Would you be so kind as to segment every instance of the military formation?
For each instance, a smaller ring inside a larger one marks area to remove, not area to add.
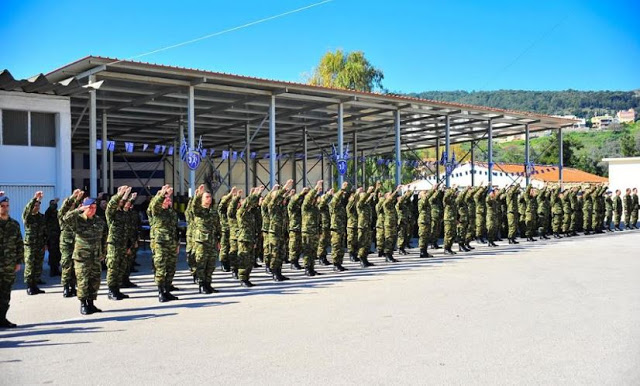
[[[335,272],[347,271],[342,262],[346,252],[351,260],[366,268],[374,265],[368,258],[375,252],[387,262],[398,262],[393,253],[406,255],[412,239],[417,238],[421,258],[433,257],[427,249],[441,249],[449,255],[473,250],[472,241],[495,248],[505,238],[512,244],[519,244],[518,237],[533,242],[542,239],[571,237],[637,228],[639,207],[637,189],[611,192],[604,184],[563,188],[550,185],[537,189],[530,185],[523,189],[517,184],[502,188],[479,186],[445,188],[439,185],[417,194],[411,186],[397,186],[393,191],[383,192],[380,183],[367,188],[354,188],[346,181],[336,190],[323,191],[323,180],[296,192],[291,179],[282,186],[276,185],[268,192],[262,185],[246,193],[234,187],[216,203],[213,197],[215,188],[209,184],[199,186],[189,201],[184,214],[186,221],[186,257],[193,280],[202,294],[217,293],[211,282],[218,263],[245,287],[252,287],[251,276],[253,269],[262,267],[277,283],[290,279],[282,273],[286,263],[291,270],[303,270],[308,277],[319,275],[315,264],[330,265]],[[17,221],[9,216],[9,198],[0,191],[0,328],[16,327],[6,317],[16,273],[24,262],[24,279],[29,295],[41,294],[42,268],[46,249],[51,276],[61,276],[64,297],[78,297],[81,315],[102,312],[94,305],[101,282],[101,270],[106,266],[108,299],[118,301],[130,297],[120,289],[135,287],[128,277],[134,269],[140,233],[140,218],[133,206],[136,196],[128,186],[121,186],[112,198],[98,200],[86,197],[86,192],[77,189],[57,208],[58,200],[50,200],[45,215],[40,212],[43,193],[38,191],[23,210],[24,239]],[[153,272],[159,302],[179,300],[173,293],[179,289],[173,285],[180,249],[179,215],[174,208],[172,187],[166,184],[151,198],[146,212],[149,220]]]

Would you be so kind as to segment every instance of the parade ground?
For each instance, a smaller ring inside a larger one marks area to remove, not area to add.
[[[275,284],[259,268],[253,272],[254,289],[241,288],[228,273],[216,271],[213,283],[221,293],[210,295],[200,294],[191,282],[182,253],[176,282],[178,301],[160,304],[152,278],[148,251],[140,253],[141,270],[131,278],[140,288],[123,290],[133,298],[109,302],[103,281],[97,304],[105,312],[81,317],[77,298],[63,299],[58,278],[50,278],[45,267],[46,294],[29,297],[20,282],[13,291],[9,319],[19,325],[18,329],[0,330],[0,372],[3,385],[32,384],[117,384],[144,385],[200,383],[209,384],[555,384],[640,385],[640,231],[628,231],[506,246],[492,249],[480,245],[474,252],[444,257],[440,249],[433,259],[418,259],[416,249],[393,265],[373,256],[374,267],[365,270],[348,261],[346,273],[333,273],[326,267],[318,267],[323,276],[305,278],[302,271],[284,270],[293,280]]]

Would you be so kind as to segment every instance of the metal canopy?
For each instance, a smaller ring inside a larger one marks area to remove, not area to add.
[[[72,120],[77,126],[72,139],[74,149],[89,149],[89,121],[86,112],[90,96],[86,88],[90,78],[101,83],[96,93],[98,117],[108,113],[108,138],[118,141],[144,142],[151,144],[168,144],[179,138],[180,124],[187,122],[189,90],[193,86],[195,99],[195,137],[202,136],[204,147],[218,149],[238,148],[246,143],[247,127],[251,133],[261,126],[251,145],[251,150],[263,153],[269,150],[269,125],[268,120],[271,98],[275,96],[276,143],[283,153],[303,152],[303,134],[306,130],[308,156],[312,157],[330,150],[337,138],[339,104],[343,105],[343,126],[345,139],[357,132],[358,149],[366,155],[390,152],[396,147],[395,113],[399,112],[399,126],[401,151],[435,147],[448,118],[450,145],[485,138],[491,120],[493,138],[524,133],[527,126],[530,132],[560,128],[573,125],[572,120],[531,113],[389,95],[321,87],[192,69],[92,56],[88,56],[44,75],[36,76],[27,81],[16,81],[5,70],[0,78],[0,89],[19,89],[29,92],[43,92],[70,96]]]

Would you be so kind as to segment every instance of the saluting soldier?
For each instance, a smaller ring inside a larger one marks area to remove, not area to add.
[[[455,205],[457,209],[457,239],[459,252],[468,252],[471,250],[466,247],[466,236],[469,218],[468,215],[468,208],[466,204],[467,195],[471,192],[471,187],[467,187],[461,192],[457,196],[455,200]]]
[[[413,196],[414,190],[409,188],[405,193],[398,198],[396,205],[396,210],[398,218],[398,252],[406,256],[408,253],[405,249],[409,243],[410,231],[410,213],[411,197]]]
[[[156,245],[153,258],[155,270],[155,275],[154,279],[158,289],[158,298],[159,302],[165,302],[179,299],[170,292],[170,291],[177,264],[177,256],[179,251],[178,234],[177,232],[178,220],[177,214],[172,206],[173,196],[173,188],[166,184],[158,191],[149,204],[151,214],[153,218],[152,225]]]
[[[476,219],[476,240],[481,243],[487,243],[484,239],[486,228],[486,197],[489,187],[484,187],[482,186],[475,192],[474,197],[476,213],[475,217]]]
[[[259,203],[261,216],[262,220],[261,225],[262,237],[263,249],[262,247],[263,255],[263,261],[265,265],[265,272],[271,274],[271,270],[270,266],[271,262],[271,253],[269,245],[269,230],[270,224],[269,203],[272,197],[271,193],[266,195],[260,198]]]
[[[516,183],[507,189],[506,194],[505,192],[507,207],[507,214],[508,230],[507,237],[510,244],[517,244],[519,243],[516,239],[519,221],[518,204],[518,199],[520,191],[520,186]]]
[[[551,191],[552,230],[553,232],[554,238],[559,239],[563,237],[559,234],[563,231],[562,227],[564,214],[563,207],[564,194],[560,191],[560,187],[558,186]]]
[[[238,209],[240,200],[243,194],[243,189],[238,189],[235,193],[235,195],[231,197],[227,209],[227,220],[229,227],[229,248],[228,257],[233,277],[237,279],[239,270],[236,259],[237,259],[237,235],[238,231],[237,222],[237,209]]]
[[[361,187],[356,197],[357,201],[357,208],[358,220],[357,224],[358,230],[358,242],[359,248],[358,253],[358,257],[360,261],[361,267],[365,268],[374,265],[368,261],[368,255],[370,251],[371,241],[372,236],[371,231],[372,210],[371,203],[375,196],[374,187],[370,186],[365,193]]]
[[[497,197],[497,188],[491,188],[488,193],[485,201],[486,203],[486,214],[487,220],[486,224],[487,228],[487,236],[488,246],[493,247],[497,247],[498,245],[494,243],[497,239],[497,235],[499,226],[498,221],[497,214],[499,205]]]
[[[75,232],[63,221],[64,215],[78,206],[82,202],[83,191],[76,189],[71,196],[64,200],[58,213],[58,219],[61,231],[60,240],[61,262],[62,271],[61,278],[61,283],[63,286],[63,297],[71,297],[76,296],[76,282],[73,255],[75,239]]]
[[[41,282],[41,276],[46,243],[46,232],[44,215],[40,211],[41,202],[43,195],[43,191],[38,191],[25,207],[22,217],[25,230],[24,248],[25,260],[24,281],[27,286],[27,294],[31,295],[35,295],[46,292],[37,287]]]
[[[438,242],[440,235],[442,227],[443,201],[444,191],[441,187],[430,197],[431,215],[431,236],[432,248],[439,249]]]
[[[617,189],[615,192],[615,196],[613,200],[613,207],[614,215],[613,219],[614,225],[614,231],[621,231],[624,229],[621,225],[621,221],[623,213],[623,203],[621,197],[621,190]]]
[[[320,216],[318,206],[318,194],[321,193],[323,181],[319,179],[313,189],[309,190],[305,195],[301,208],[302,216],[301,230],[302,234],[302,248],[304,259],[305,275],[312,277],[319,274],[314,269],[315,260],[317,256],[318,246],[318,238],[320,230]]]
[[[444,253],[450,255],[454,255],[457,253],[451,250],[453,244],[456,232],[457,212],[455,203],[457,192],[455,184],[454,187],[446,189],[443,199],[444,207],[444,238],[443,243]]]
[[[126,268],[128,267],[126,260],[127,246],[130,236],[128,229],[129,216],[124,210],[124,202],[128,200],[131,188],[127,186],[120,186],[116,194],[112,196],[108,203],[105,211],[105,215],[108,228],[107,251],[106,259],[107,273],[108,299],[113,300],[120,300],[130,297],[120,292],[120,286],[124,277]]]
[[[299,270],[303,268],[299,264],[299,259],[302,252],[302,240],[301,227],[302,217],[301,208],[303,200],[309,189],[308,187],[304,187],[300,192],[295,194],[291,197],[287,206],[287,210],[289,221],[289,225],[288,229],[289,233],[289,241],[288,246],[290,265],[291,269]]]
[[[637,188],[633,188],[632,191],[632,199],[631,214],[630,218],[631,226],[634,229],[638,229],[637,225],[638,221],[638,214],[640,209],[640,205],[638,196],[637,192]]]
[[[255,285],[250,282],[250,274],[255,262],[255,246],[258,241],[258,234],[259,230],[256,226],[253,210],[258,204],[260,196],[265,186],[260,187],[252,188],[247,197],[242,200],[236,213],[236,217],[238,229],[237,242],[238,240],[238,278],[242,286],[247,287],[252,287]]]
[[[212,195],[212,188],[203,184],[198,187],[192,200],[191,210],[192,228],[191,234],[192,240],[192,252],[195,263],[195,272],[199,287],[199,293],[211,294],[212,293],[219,292],[211,286],[212,275],[215,270],[217,250],[217,245],[220,239],[221,231],[217,210]]]
[[[230,272],[231,268],[229,253],[230,249],[230,229],[227,217],[227,211],[230,201],[235,196],[236,190],[235,185],[231,190],[231,191],[222,197],[218,205],[218,210],[222,232],[220,244],[220,260],[222,265],[223,271]]]
[[[269,248],[271,256],[271,270],[274,281],[278,282],[286,280],[290,279],[282,274],[282,266],[284,258],[286,246],[287,246],[285,238],[286,230],[285,218],[286,208],[284,204],[290,189],[293,185],[293,180],[289,179],[283,188],[276,184],[270,192],[271,198],[268,204],[269,216]]]
[[[357,204],[357,200],[355,192],[351,193],[350,189],[346,194],[348,195],[347,201],[345,206],[347,218],[346,229],[346,245],[350,260],[357,263],[359,260],[357,256],[358,250],[358,229],[357,225],[358,221]]]
[[[420,252],[420,258],[423,258],[434,257],[428,253],[428,247],[431,236],[431,209],[429,203],[429,199],[431,195],[436,193],[437,186],[434,185],[432,190],[419,192],[418,207],[418,241]]]
[[[327,249],[330,245],[331,237],[331,215],[329,207],[329,204],[333,196],[333,188],[330,189],[318,199],[318,207],[320,218],[320,232],[318,242],[317,256],[318,256],[320,262],[324,265],[331,265],[327,258]]]
[[[398,191],[401,189],[402,185],[398,185],[394,191],[385,195],[383,205],[384,217],[385,221],[384,223],[385,245],[385,261],[390,262],[398,262],[393,256],[393,253],[398,233],[398,225],[397,212],[395,206]]]
[[[378,253],[378,257],[383,257],[385,254],[385,245],[384,222],[385,222],[384,215],[384,210],[383,205],[384,199],[384,195],[381,191],[378,194],[378,199],[375,206],[376,216],[376,246]],[[427,242],[431,242],[430,238]]]

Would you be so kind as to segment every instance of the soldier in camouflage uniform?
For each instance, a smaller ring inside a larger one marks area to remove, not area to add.
[[[357,256],[358,248],[358,231],[357,224],[358,220],[357,207],[357,199],[354,194],[349,194],[345,208],[347,216],[346,231],[346,244],[349,257],[351,261],[358,262],[359,260]]]
[[[625,228],[627,229],[631,229],[631,216],[633,209],[633,202],[632,193],[630,188],[627,188],[625,194],[623,198],[624,208],[624,220]]]
[[[58,213],[58,219],[61,230],[60,240],[61,262],[62,271],[61,280],[63,287],[63,297],[71,297],[76,296],[76,282],[74,265],[72,256],[73,254],[75,239],[75,234],[72,229],[63,222],[63,218],[65,214],[74,209],[79,205],[82,199],[83,192],[77,188],[71,196],[64,200]]]
[[[81,303],[80,312],[84,315],[102,311],[94,305],[100,285],[101,277],[101,261],[105,259],[107,236],[107,226],[104,220],[96,214],[96,200],[87,197],[77,209],[68,211],[63,217],[63,221],[75,234],[75,240],[73,256],[75,273],[77,278],[78,290],[77,296]]]
[[[586,188],[582,196],[583,198],[583,205],[582,209],[583,219],[583,226],[584,234],[587,235],[591,234],[593,230],[592,218],[591,214],[593,210],[593,195],[595,194],[595,190],[592,188]]]
[[[471,250],[466,247],[466,236],[469,218],[468,215],[468,208],[466,205],[466,200],[468,195],[471,191],[471,187],[466,187],[462,192],[457,195],[455,200],[455,204],[457,211],[457,240],[459,248],[459,252],[468,252]]]
[[[550,239],[546,236],[550,232],[548,220],[548,215],[550,211],[550,192],[545,186],[540,192],[537,197],[537,201],[538,205],[537,210],[538,217],[537,218],[537,223],[539,230],[539,234],[540,238],[545,239]]]
[[[25,230],[24,247],[25,259],[24,281],[27,286],[27,292],[30,296],[46,292],[38,288],[42,271],[46,241],[46,233],[44,216],[40,211],[40,207],[43,193],[39,190],[32,199],[28,203],[23,212],[22,217]]]
[[[302,242],[301,225],[302,219],[301,208],[304,197],[308,192],[310,188],[306,187],[302,189],[302,191],[296,194],[291,197],[287,206],[287,210],[289,221],[289,241],[288,245],[289,257],[291,265],[291,269],[303,269],[299,264],[299,259],[302,252]]]
[[[526,235],[528,241],[537,241],[534,237],[536,233],[537,229],[536,223],[537,217],[537,211],[536,190],[532,188],[532,185],[528,185],[524,193],[524,199],[526,203],[525,219],[526,227]]]
[[[475,217],[476,221],[476,241],[481,243],[485,243],[484,237],[486,229],[486,197],[489,187],[485,187],[481,186],[474,194],[474,198],[476,213]]]
[[[507,206],[507,218],[508,228],[507,237],[510,244],[517,244],[519,243],[516,239],[518,228],[519,221],[518,214],[518,200],[520,188],[520,185],[514,184],[506,190],[505,194],[505,198]]]
[[[199,286],[199,293],[211,294],[217,292],[211,285],[212,274],[215,270],[218,252],[217,248],[221,235],[221,230],[220,223],[216,206],[212,196],[212,192],[210,188],[205,188],[205,185],[200,185],[197,189],[191,203],[191,215],[192,223],[188,224],[192,228],[191,232],[192,254],[195,261],[195,270],[196,276]]]
[[[476,249],[470,245],[471,241],[475,240],[476,232],[476,210],[475,201],[474,197],[478,190],[483,187],[473,187],[467,195],[465,204],[466,203],[468,210],[468,220],[469,218],[465,240],[465,245],[467,249],[471,250]]]
[[[333,270],[339,272],[347,270],[342,266],[344,254],[344,239],[346,231],[347,215],[346,208],[349,192],[348,193],[349,185],[345,180],[342,185],[340,190],[334,194],[329,206],[331,217],[331,243]]]
[[[243,194],[243,189],[238,189],[235,194],[230,200],[227,209],[227,220],[229,228],[229,252],[228,257],[231,269],[232,275],[234,278],[238,279],[238,273],[239,269],[237,263],[237,235],[238,231],[237,222],[237,212],[240,200]]]
[[[263,255],[263,261],[265,264],[265,272],[271,274],[271,270],[270,266],[271,262],[271,253],[269,245],[269,230],[270,224],[269,203],[272,197],[271,193],[265,196],[260,198],[259,203],[261,216],[262,220],[261,225],[262,237],[263,249],[262,247]]]
[[[402,187],[400,184],[393,192],[386,194],[382,205],[383,208],[385,243],[385,261],[390,262],[398,262],[393,256],[394,246],[395,246],[398,233],[398,225],[397,212],[395,207],[397,194]]]
[[[502,239],[508,235],[508,224],[507,213],[506,194],[507,188],[500,189],[497,197],[499,205],[499,233],[497,241],[502,241]]]
[[[457,253],[451,250],[456,235],[457,219],[457,209],[455,203],[457,195],[457,188],[455,185],[451,188],[446,188],[443,198],[444,210],[444,238],[443,242],[444,254],[454,255]]]
[[[238,229],[237,241],[238,241],[238,263],[239,270],[238,275],[241,285],[248,288],[253,286],[249,279],[255,260],[254,254],[255,250],[255,245],[258,240],[258,235],[259,229],[255,223],[255,216],[253,210],[258,204],[260,196],[265,187],[263,186],[251,189],[251,190],[245,199],[243,199],[236,213],[236,218]]]
[[[409,253],[404,249],[408,246],[410,238],[410,231],[411,227],[410,223],[411,217],[411,199],[414,193],[414,189],[408,189],[397,201],[396,206],[396,210],[398,218],[398,252],[406,256]]]
[[[428,247],[431,236],[431,210],[429,202],[430,197],[437,192],[435,184],[432,190],[420,192],[418,202],[418,241],[420,252],[420,258],[423,258],[434,257],[428,253]]]
[[[271,196],[268,204],[269,216],[269,249],[271,257],[271,270],[274,281],[278,282],[290,279],[282,274],[282,267],[286,246],[285,236],[286,230],[284,217],[287,210],[284,204],[291,188],[293,185],[293,180],[288,180],[284,187],[281,188],[279,185],[275,185],[269,194]]]
[[[152,218],[151,224],[154,235],[155,248],[153,258],[155,270],[155,282],[158,287],[158,298],[159,302],[164,302],[179,299],[171,293],[170,290],[175,273],[179,248],[177,233],[178,219],[177,214],[172,206],[173,189],[168,185],[164,185],[157,193],[150,202],[149,207]]]
[[[370,186],[365,193],[361,187],[356,197],[357,201],[356,205],[358,217],[357,225],[358,229],[358,244],[359,248],[358,252],[358,256],[361,266],[364,268],[374,265],[368,261],[368,257],[372,240],[371,228],[372,214],[372,208],[371,203],[377,194],[374,190],[374,186]]]
[[[10,306],[11,290],[24,256],[24,246],[19,223],[9,216],[9,198],[0,190],[0,328],[16,328],[16,324],[10,322],[6,317],[8,311]]]
[[[518,217],[519,221],[518,222],[519,235],[522,239],[526,237],[526,224],[525,220],[526,216],[526,205],[525,195],[524,191],[519,193],[518,200]]]
[[[593,202],[592,225],[595,233],[603,233],[604,213],[605,206],[604,199],[604,193],[607,188],[604,184],[600,186],[595,187],[595,192],[593,198]]]
[[[378,252],[378,257],[383,257],[385,253],[384,250],[385,239],[384,228],[384,211],[383,206],[384,196],[382,192],[379,192],[377,202],[375,206],[376,216],[376,245]],[[427,241],[431,243],[431,238]]]
[[[621,220],[623,212],[623,203],[621,197],[621,192],[618,188],[615,193],[616,194],[613,200],[614,222],[614,231],[622,231],[623,229],[621,225]]]
[[[318,206],[318,194],[321,193],[323,181],[319,180],[316,184],[315,188],[307,192],[305,196],[301,207],[302,215],[301,232],[302,230],[302,246],[304,257],[305,275],[311,277],[319,274],[314,270],[314,265],[318,249],[318,237],[320,230],[320,216]]]
[[[117,194],[112,196],[107,205],[105,212],[106,219],[108,227],[107,254],[106,258],[107,272],[108,300],[120,300],[130,297],[120,292],[120,286],[124,277],[126,268],[129,266],[126,261],[127,245],[129,239],[128,228],[129,216],[124,210],[124,203],[128,198],[132,188],[126,186],[122,186],[118,189]]]
[[[613,205],[612,194],[611,190],[606,192],[605,205],[605,210],[606,212],[604,228],[609,232],[613,232],[612,228],[611,227],[613,220]]]
[[[439,249],[438,240],[440,236],[442,225],[443,203],[444,190],[438,188],[435,193],[431,195],[429,201],[431,209],[431,240],[432,248]]]
[[[327,249],[330,245],[331,235],[331,215],[329,207],[330,202],[333,196],[333,189],[331,189],[318,199],[318,207],[320,218],[320,230],[317,253],[320,262],[324,265],[331,265],[327,258]]]
[[[632,191],[632,201],[630,220],[630,224],[633,229],[638,229],[637,225],[638,221],[638,214],[640,209],[640,205],[638,196],[637,192],[637,188],[633,188]]]
[[[494,242],[497,240],[499,227],[498,210],[499,205],[498,198],[498,188],[491,188],[488,193],[485,200],[486,206],[486,219],[487,235],[488,247],[495,247],[499,246]]]
[[[194,219],[194,212],[195,196],[190,198],[188,202],[184,213],[186,222],[187,222],[187,227],[185,235],[186,247],[185,249],[187,261],[192,278],[194,284],[197,282],[197,266],[195,256],[193,250],[194,244],[193,239],[194,225],[193,227]]]
[[[575,236],[578,236],[577,231],[583,231],[583,207],[584,203],[583,196],[583,191],[578,189],[577,191],[575,209],[574,213],[576,217],[575,220],[575,226],[574,228],[575,232]]]
[[[124,203],[124,210],[127,215],[127,251],[125,260],[126,262],[126,266],[124,270],[124,275],[121,281],[120,288],[134,288],[138,286],[130,281],[130,276],[131,272],[137,272],[134,268],[138,250],[138,244],[141,222],[138,212],[133,207],[138,193],[133,193],[129,199]]]
[[[559,234],[563,231],[562,227],[564,214],[563,208],[563,204],[564,194],[560,191],[560,187],[558,186],[550,192],[551,196],[552,225],[552,229],[554,238],[559,239],[563,237]]]
[[[45,222],[46,235],[48,255],[48,263],[50,270],[50,277],[61,276],[60,265],[61,254],[60,249],[60,226],[58,220],[58,209],[57,211],[58,198],[49,201],[49,207],[45,212],[44,216]]]
[[[230,201],[236,195],[236,187],[234,186],[229,193],[222,197],[218,205],[218,210],[222,233],[220,243],[220,259],[222,266],[224,272],[231,272],[231,267],[229,254],[230,248],[230,232],[229,223],[227,219],[227,212]]]
[[[573,209],[572,208],[571,197],[572,193],[571,190],[565,190],[561,192],[563,193],[562,202],[563,217],[562,224],[562,231],[566,238],[571,236],[571,221]]]

